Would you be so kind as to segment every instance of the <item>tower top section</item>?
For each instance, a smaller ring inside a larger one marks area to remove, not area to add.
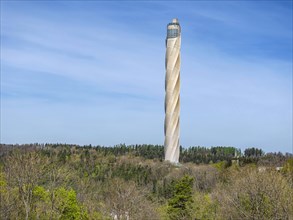
[[[172,19],[172,22],[167,25],[167,39],[171,38],[175,38],[179,36],[180,36],[181,32],[181,28],[179,22],[177,18]]]
[[[178,23],[179,24],[178,18],[174,18],[173,20],[172,18],[172,23]]]

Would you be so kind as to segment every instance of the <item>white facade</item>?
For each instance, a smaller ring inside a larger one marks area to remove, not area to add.
[[[174,163],[179,163],[179,146],[180,124],[180,61],[181,35],[181,28],[179,24],[178,19],[173,19],[171,23],[169,23],[167,27],[166,50],[166,60],[165,64],[166,68],[165,89],[165,124],[164,128],[165,134],[165,140],[164,144],[165,150],[165,160]]]

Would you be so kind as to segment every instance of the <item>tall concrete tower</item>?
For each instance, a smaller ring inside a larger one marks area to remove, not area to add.
[[[165,136],[165,140],[164,144],[165,150],[165,160],[169,161],[172,163],[178,163],[180,150],[179,149],[179,141],[180,127],[179,123],[180,109],[180,59],[181,37],[181,28],[178,19],[173,19],[172,22],[167,25],[166,51],[165,68],[166,68],[165,89],[165,124],[164,128]]]

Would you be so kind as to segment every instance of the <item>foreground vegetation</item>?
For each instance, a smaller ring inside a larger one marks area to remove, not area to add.
[[[246,149],[242,155],[240,150],[231,147],[214,147],[210,148],[194,147],[180,150],[181,165],[176,166],[163,161],[163,146],[144,145],[105,147],[100,147],[54,144],[41,145],[37,144],[29,145],[0,145],[0,219],[150,219],[154,220],[159,219],[292,219],[293,213],[293,159],[291,154],[272,153],[266,154],[261,150],[254,148]]]

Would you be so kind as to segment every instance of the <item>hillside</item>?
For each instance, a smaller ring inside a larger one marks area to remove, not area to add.
[[[196,147],[181,150],[180,158],[182,163],[177,166],[163,161],[164,150],[163,146],[143,145],[126,146],[120,145],[114,147],[84,146],[57,144],[6,145],[2,144],[0,148],[0,207],[1,219],[151,219],[290,219],[293,215],[293,162],[292,155],[277,153],[264,154],[260,149],[247,149],[242,156],[239,150],[231,147],[216,147],[212,148]],[[235,157],[235,150],[239,156]],[[278,171],[275,167],[282,167]]]

